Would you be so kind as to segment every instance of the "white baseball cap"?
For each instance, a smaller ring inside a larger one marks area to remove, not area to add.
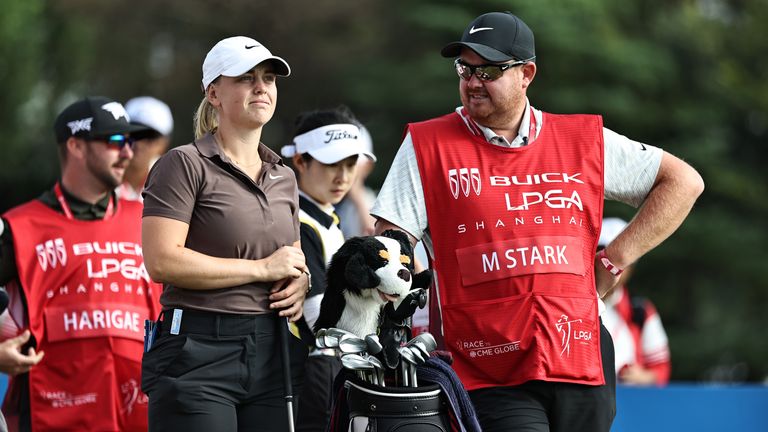
[[[614,217],[604,218],[598,242],[598,247],[605,247],[611,242],[624,230],[628,223],[622,219]]]
[[[273,61],[276,74],[280,76],[290,76],[290,68],[286,61],[279,57],[275,56],[263,45],[251,38],[243,36],[234,36],[219,41],[207,54],[202,67],[203,76],[202,80],[203,90],[207,89],[211,82],[220,76],[236,77],[243,74],[263,62],[269,60]]]
[[[162,135],[169,136],[173,130],[174,123],[171,111],[167,104],[153,97],[147,96],[142,96],[131,99],[125,104],[125,108],[131,120],[131,123],[146,126],[156,131]]]
[[[353,124],[333,124],[320,127],[294,137],[293,144],[284,146],[281,150],[281,154],[285,157],[291,157],[296,154],[308,153],[315,159],[324,164],[333,164],[352,156],[363,155],[375,162],[376,158],[374,154],[366,149],[366,144],[358,126]]]

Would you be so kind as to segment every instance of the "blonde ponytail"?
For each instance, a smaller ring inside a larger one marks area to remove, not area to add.
[[[204,96],[195,113],[193,121],[195,139],[199,139],[206,134],[215,132],[218,126],[218,118],[217,113],[212,105],[211,105],[206,96]]]

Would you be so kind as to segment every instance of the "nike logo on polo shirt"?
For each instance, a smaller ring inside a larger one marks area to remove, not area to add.
[[[469,34],[473,34],[477,32],[488,30],[492,30],[493,28],[486,27],[476,28],[475,29],[474,26],[469,30]]]
[[[270,173],[268,175],[269,179],[274,180],[276,180],[282,178],[284,177],[282,175],[274,176]]]
[[[647,150],[644,144],[643,143],[639,143],[641,147],[642,152],[643,151],[646,151]]]
[[[245,49],[251,49],[256,47],[258,45],[253,45],[249,46],[247,45],[246,44]]]

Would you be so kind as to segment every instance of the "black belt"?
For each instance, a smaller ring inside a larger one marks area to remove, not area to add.
[[[184,309],[181,316],[179,334],[187,334],[185,333],[216,336],[230,336],[247,335],[257,333],[274,333],[276,329],[277,315],[273,313],[257,314],[230,314],[211,312],[189,309]],[[164,310],[160,324],[162,332],[170,332],[172,324],[173,310]]]

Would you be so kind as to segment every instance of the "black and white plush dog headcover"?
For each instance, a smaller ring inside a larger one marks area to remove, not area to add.
[[[406,235],[401,231],[387,230],[379,236],[357,237],[347,240],[332,258],[327,273],[327,288],[322,302],[319,316],[314,326],[314,331],[324,328],[338,328],[349,331],[362,338],[367,335],[376,333],[382,306],[388,302],[397,302],[405,297],[411,289],[412,281],[412,248]]]

